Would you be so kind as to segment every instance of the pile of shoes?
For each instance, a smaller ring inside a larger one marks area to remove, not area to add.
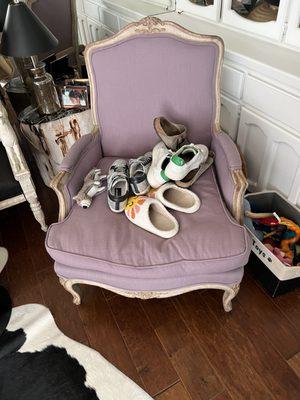
[[[154,118],[154,128],[161,140],[151,151],[135,159],[126,160],[118,159],[110,166],[107,177],[107,193],[108,205],[113,212],[118,213],[125,211],[126,217],[134,224],[152,233],[164,238],[170,238],[176,235],[179,229],[178,221],[166,208],[186,213],[195,213],[200,207],[200,200],[197,195],[188,189],[209,167],[213,162],[213,157],[205,145],[188,143],[186,129],[183,125],[175,124],[162,117]]]

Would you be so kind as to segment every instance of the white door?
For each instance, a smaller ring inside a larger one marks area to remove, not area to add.
[[[89,33],[88,30],[87,20],[85,16],[78,14],[77,18],[78,32],[78,36],[79,44],[87,45],[91,40],[90,39]]]
[[[293,46],[300,48],[300,0],[291,0],[290,12],[289,14],[288,25],[285,40],[287,43]]]
[[[283,35],[285,22],[287,14],[288,7],[290,0],[271,0],[267,1],[253,0],[223,0],[222,16],[222,20],[224,24],[228,25],[234,29],[247,31],[256,36],[258,35],[263,36],[277,40],[281,40]]]
[[[238,133],[237,142],[246,160],[248,174],[249,188],[251,191],[272,190],[276,190],[282,194],[294,204],[300,204],[300,135],[299,137],[275,125],[269,121],[257,115],[246,108],[242,108]]]
[[[221,8],[221,4],[222,0],[177,0],[177,11],[181,12],[181,11],[189,13],[199,17],[207,18],[215,21],[219,21],[220,17]]]

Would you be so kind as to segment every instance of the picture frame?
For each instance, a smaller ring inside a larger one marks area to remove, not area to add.
[[[85,109],[89,108],[89,104],[88,87],[85,85],[65,85],[60,87],[59,86],[59,91],[61,102],[62,108],[67,109]]]

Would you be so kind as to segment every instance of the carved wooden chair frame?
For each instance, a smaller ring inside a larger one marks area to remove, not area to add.
[[[90,52],[98,48],[113,44],[139,34],[146,34],[150,35],[160,33],[166,33],[177,36],[182,39],[199,42],[213,42],[220,48],[217,71],[215,100],[216,104],[216,115],[213,127],[213,134],[217,135],[221,132],[220,125],[220,110],[221,106],[220,97],[220,85],[221,71],[224,49],[222,40],[218,37],[196,34],[187,30],[178,24],[168,21],[162,21],[155,17],[147,17],[138,22],[131,23],[114,35],[107,39],[88,45],[85,51],[85,58],[88,71],[91,82],[91,108],[96,135],[102,122],[97,120],[96,105],[93,77],[89,56]],[[66,279],[60,276],[60,282],[66,290],[72,294],[74,304],[79,305],[81,301],[79,293],[72,287],[77,284],[85,284],[102,287],[113,292],[127,297],[145,299],[169,297],[200,289],[219,289],[224,291],[223,300],[223,305],[226,312],[231,311],[232,307],[231,301],[237,294],[239,289],[239,285],[208,284],[201,284],[172,290],[160,291],[134,291],[124,290],[96,282],[79,279]],[[233,205],[232,214],[239,223],[242,223],[243,217],[243,198],[248,184],[241,168],[232,171],[232,178],[235,186],[233,198]],[[67,203],[67,199],[64,190],[64,183],[68,180],[69,172],[61,171],[57,175],[51,182],[51,186],[55,191],[58,197],[59,205],[59,221],[62,221],[66,216],[68,208]]]

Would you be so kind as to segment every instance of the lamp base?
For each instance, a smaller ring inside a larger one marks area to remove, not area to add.
[[[34,67],[30,69],[30,72],[33,77],[33,88],[37,105],[38,110],[40,114],[45,115],[50,115],[55,113],[60,110],[61,107],[59,99],[52,76],[46,72],[45,67],[45,63],[40,63]]]

